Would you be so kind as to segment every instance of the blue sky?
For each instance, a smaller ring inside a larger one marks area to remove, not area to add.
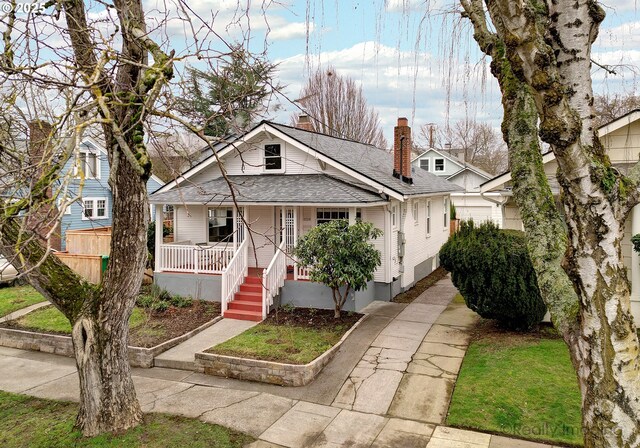
[[[489,122],[498,129],[502,114],[498,89],[472,39],[469,26],[450,10],[457,2],[448,0],[432,1],[398,0],[351,1],[312,0],[292,2],[288,8],[275,8],[272,12],[280,22],[271,28],[276,38],[268,38],[268,56],[280,64],[280,77],[287,87],[288,98],[295,98],[310,69],[332,63],[339,74],[348,75],[361,83],[369,103],[378,110],[388,139],[397,116],[408,116],[416,133],[420,125],[430,122],[443,126],[450,122],[467,117]],[[636,0],[610,0],[602,2],[608,14],[594,49],[594,60],[605,64],[628,65],[616,69],[618,76],[607,75],[602,69],[593,69],[595,93],[636,92],[640,70],[640,24]],[[288,122],[293,107],[285,107],[285,111],[275,115],[278,120]]]

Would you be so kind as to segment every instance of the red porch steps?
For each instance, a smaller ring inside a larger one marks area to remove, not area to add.
[[[227,310],[223,313],[223,317],[241,320],[256,321],[262,321],[262,288],[261,279],[258,275],[258,270],[250,270],[249,276],[245,277],[244,283],[240,286],[240,290],[235,294],[233,300],[227,304]]]

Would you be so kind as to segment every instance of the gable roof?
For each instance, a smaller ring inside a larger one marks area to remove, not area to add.
[[[348,176],[371,187],[398,199],[408,196],[461,191],[461,187],[433,174],[418,170],[412,170],[413,184],[407,184],[392,176],[393,162],[393,155],[374,146],[266,121],[262,121],[242,137],[232,142],[217,152],[219,158],[236,148],[240,144],[251,139],[263,131],[280,138],[321,161],[329,164]],[[157,190],[158,193],[167,191],[201,170],[216,162],[216,153],[186,172],[177,179]]]
[[[451,161],[460,167],[460,170],[446,177],[446,179],[450,179],[460,174],[461,170],[462,171],[468,170],[475,173],[488,180],[492,178],[493,175],[451,154],[439,150],[434,148],[428,148],[419,155],[412,160],[412,163],[420,159],[428,153],[433,152],[442,157],[447,159]]]
[[[640,119],[640,109],[636,109],[625,114],[598,128],[598,137],[601,138],[611,133]],[[511,180],[511,170],[497,176],[480,185],[480,190],[483,192],[487,192]],[[551,150],[543,154],[543,165],[555,159],[554,153]]]

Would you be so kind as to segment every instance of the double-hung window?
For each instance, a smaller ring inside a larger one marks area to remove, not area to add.
[[[97,152],[86,150],[79,151],[78,176],[80,176],[80,170],[81,170],[85,178],[93,178],[97,179],[100,178],[100,160]]]
[[[104,219],[108,218],[108,212],[107,207],[108,203],[107,198],[82,198],[83,211],[82,220]]]
[[[264,147],[264,169],[267,171],[283,171],[282,148],[280,144],[266,144]]]
[[[449,224],[448,213],[449,215],[449,198],[444,198],[443,203],[443,210],[444,208],[443,215],[443,226],[446,230],[448,228]]]
[[[425,227],[426,237],[430,237],[431,233],[431,201],[427,199],[426,203],[425,216]]]
[[[214,208],[208,208],[208,242],[229,242],[233,241],[234,224],[233,221],[233,209],[230,207],[218,207]]]
[[[413,208],[412,212],[414,221],[414,225],[418,225],[419,223],[419,202],[416,200],[414,200],[413,204]]]
[[[318,225],[335,220],[342,219],[349,220],[349,210],[346,208],[317,208],[316,225]]]
[[[420,168],[425,169],[423,170],[429,171],[429,159],[421,159],[420,162]]]
[[[445,162],[443,158],[438,158],[434,159],[434,171],[438,172],[442,172],[445,171]]]

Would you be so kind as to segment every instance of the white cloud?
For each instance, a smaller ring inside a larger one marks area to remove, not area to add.
[[[279,61],[279,79],[287,86],[286,93],[289,100],[295,100],[310,71],[319,66],[324,67],[331,64],[338,74],[350,77],[360,84],[369,104],[378,111],[386,137],[391,142],[393,127],[401,115],[409,118],[416,134],[421,124],[432,122],[444,127],[447,123],[468,117],[477,117],[490,122],[494,127],[498,127],[502,116],[499,91],[491,75],[486,76],[487,67],[479,66],[475,67],[455,66],[449,61],[440,60],[428,53],[414,53],[371,42],[363,42],[339,51],[324,52],[311,56],[301,54]],[[296,113],[297,109],[289,103],[274,119],[287,124],[292,113]]]
[[[612,9],[616,11],[616,12],[637,11],[639,6],[637,0],[604,0],[600,2],[603,7],[607,10]]]
[[[269,40],[278,41],[289,40],[293,39],[306,38],[308,34],[312,33],[314,30],[314,23],[309,23],[297,22],[287,23],[283,25],[274,24],[272,20],[270,23],[270,29],[268,36]]]

